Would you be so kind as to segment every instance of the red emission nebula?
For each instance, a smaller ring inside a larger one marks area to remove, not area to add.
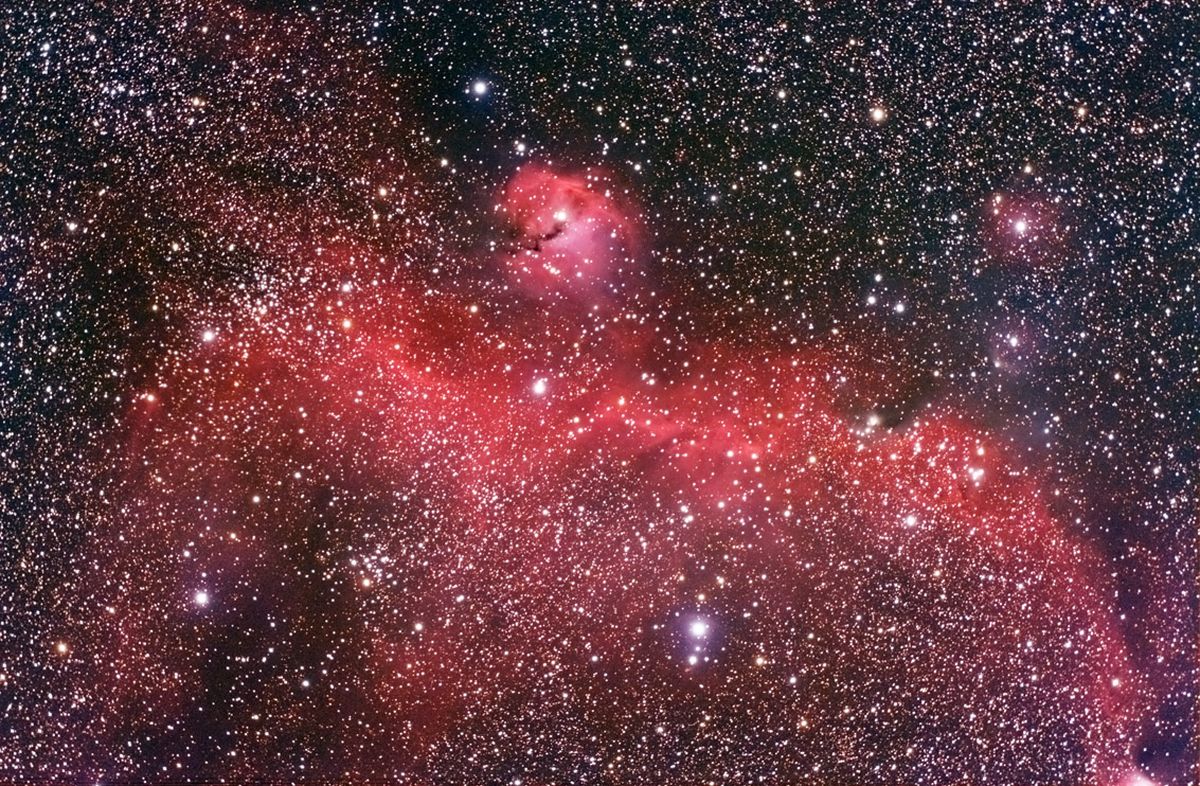
[[[205,751],[172,749],[170,726],[145,734],[148,723],[187,712],[220,726],[211,695],[235,692],[245,704],[235,746],[198,774],[235,780],[271,776],[265,762],[320,753],[321,777],[418,782],[553,782],[576,772],[607,782],[1040,783],[1049,767],[1078,783],[1143,784],[1133,757],[1152,692],[1131,665],[1102,560],[1051,512],[1043,482],[998,440],[941,406],[892,427],[846,409],[844,391],[862,381],[859,369],[826,350],[785,347],[750,329],[734,340],[681,338],[672,326],[670,281],[655,290],[642,261],[647,230],[635,197],[600,170],[566,171],[548,164],[522,166],[492,199],[505,242],[477,254],[478,283],[439,289],[418,276],[381,278],[386,250],[365,243],[321,252],[309,283],[224,325],[200,326],[156,386],[130,406],[122,467],[129,494],[104,541],[110,568],[94,576],[83,599],[112,609],[69,646],[112,654],[95,676],[110,687],[95,713],[93,762],[120,743],[131,760],[161,751],[164,771]],[[492,287],[484,309],[471,287]],[[313,717],[353,718],[334,729]]]

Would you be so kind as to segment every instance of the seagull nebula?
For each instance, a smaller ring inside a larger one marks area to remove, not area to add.
[[[1186,4],[812,4],[797,2],[129,2],[11,4],[0,19],[0,782],[18,784],[693,784],[1182,786],[1197,783],[1197,439],[1200,432],[1200,195],[1200,13]]]

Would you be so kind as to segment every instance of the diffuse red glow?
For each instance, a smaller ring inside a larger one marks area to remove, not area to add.
[[[272,619],[315,640],[292,652],[246,641],[246,650],[281,674],[256,688],[260,705],[283,705],[303,674],[308,689],[337,677],[358,687],[339,701],[366,703],[376,725],[358,744],[387,747],[428,774],[450,772],[466,747],[498,762],[536,744],[553,761],[587,747],[604,759],[624,750],[612,730],[661,718],[703,719],[687,779],[717,767],[723,756],[703,740],[737,734],[738,708],[754,707],[756,732],[743,747],[753,757],[786,740],[797,775],[815,764],[834,782],[860,782],[877,762],[911,761],[960,780],[1051,754],[1037,741],[1069,741],[1090,781],[1113,784],[1128,774],[1139,692],[1091,556],[1046,511],[1038,484],[982,433],[937,411],[897,430],[853,422],[837,405],[830,381],[846,372],[820,353],[711,345],[692,347],[686,373],[650,375],[653,326],[594,318],[586,309],[547,315],[531,303],[500,332],[465,299],[396,284],[336,294],[337,309],[316,298],[279,306],[286,323],[259,314],[223,341],[204,342],[142,426],[136,447],[142,497],[122,523],[129,550],[120,589],[96,587],[96,596],[124,605],[165,594],[187,598],[203,583],[212,603],[135,627],[113,620],[111,644],[122,651],[121,716],[158,704],[164,676],[196,686],[203,677],[203,646],[179,647],[178,636],[206,638],[205,626],[272,604]],[[529,168],[506,189],[506,211],[536,247],[494,260],[539,294],[551,283],[549,267],[529,267],[549,254],[559,272],[617,265],[632,220],[583,180]],[[671,642],[673,619],[700,608],[715,626],[708,661],[681,662]],[[880,731],[909,722],[947,736],[909,739]],[[1060,711],[1012,718],[1011,708],[1048,702]],[[986,741],[1019,728],[1030,742],[989,747]],[[496,738],[514,716],[530,718],[522,734]],[[572,359],[539,370],[519,361],[528,356]],[[553,740],[539,736],[540,718],[559,727]],[[333,283],[352,272],[327,269]]]
[[[610,176],[598,169],[579,174],[561,174],[533,164],[519,170],[504,189],[498,207],[509,223],[515,239],[513,252],[506,264],[509,273],[517,283],[531,293],[559,291],[585,293],[603,291],[613,284],[615,274],[624,266],[629,266],[639,244],[638,234],[628,212],[627,199],[619,193]]]

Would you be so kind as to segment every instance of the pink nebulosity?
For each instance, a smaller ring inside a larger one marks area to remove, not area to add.
[[[993,194],[987,204],[983,218],[983,237],[988,253],[1005,264],[1023,267],[1059,267],[1070,264],[1072,226],[1069,221],[1069,215],[1058,198],[1051,198],[1036,192],[1018,190]]]
[[[615,274],[630,263],[630,256],[636,246],[636,232],[627,206],[621,201],[610,178],[601,171],[593,170],[580,174],[563,174],[537,166],[526,166],[516,173],[505,188],[498,209],[504,214],[516,239],[516,249],[507,264],[510,275],[527,291],[540,293],[550,291],[594,292],[611,285]]]

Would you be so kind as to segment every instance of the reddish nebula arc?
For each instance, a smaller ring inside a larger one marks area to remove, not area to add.
[[[102,645],[136,654],[105,708],[124,732],[213,679],[199,654],[217,646],[223,618],[276,620],[244,648],[267,665],[249,677],[258,703],[282,715],[302,690],[370,719],[370,731],[332,741],[329,760],[349,768],[367,748],[379,760],[435,778],[467,777],[463,763],[501,773],[537,749],[547,777],[588,757],[623,763],[630,780],[652,779],[682,746],[691,752],[665,779],[688,783],[725,765],[754,769],[771,780],[814,776],[836,783],[880,782],[876,775],[947,783],[1064,777],[1079,783],[1135,783],[1132,753],[1148,693],[1130,665],[1097,558],[1049,513],[1036,479],[983,432],[942,411],[896,429],[856,422],[837,406],[834,384],[847,370],[822,353],[708,343],[689,347],[687,370],[651,375],[654,323],[601,322],[584,309],[547,314],[539,302],[547,292],[593,293],[625,263],[639,233],[627,210],[591,178],[525,166],[505,188],[501,207],[526,247],[487,260],[521,285],[515,307],[527,316],[491,329],[469,299],[394,284],[283,305],[284,322],[261,316],[195,345],[195,357],[135,412],[133,499],[120,523],[119,585],[94,588],[109,603],[128,607],[163,596],[206,599],[169,615],[139,614],[137,627],[113,620]],[[339,255],[325,275],[333,283],[351,277],[354,255]],[[686,622],[705,619],[704,648],[687,639]],[[291,715],[281,736],[318,733]],[[571,359],[531,370],[528,356]],[[324,686],[340,681],[356,686],[348,695]]]

